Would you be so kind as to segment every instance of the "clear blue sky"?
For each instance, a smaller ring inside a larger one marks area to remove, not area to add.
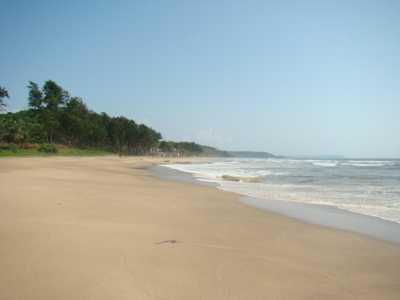
[[[161,132],[166,139],[191,140],[229,150],[249,149],[270,151],[277,154],[296,155],[338,154],[356,157],[400,157],[400,1],[350,1],[284,1],[47,1],[0,0],[0,85],[7,87],[11,95],[10,110],[17,110],[27,106],[27,82],[31,80],[40,83],[48,79],[55,80],[75,96],[81,96],[93,110],[107,112],[112,115],[123,115],[148,124]]]

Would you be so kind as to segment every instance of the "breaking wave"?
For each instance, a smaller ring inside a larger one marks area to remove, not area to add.
[[[192,174],[197,180],[215,182],[221,189],[262,199],[330,205],[349,211],[376,217],[400,223],[400,161],[396,160],[318,160],[284,159],[232,159],[203,164],[171,164],[166,166],[174,169]]]

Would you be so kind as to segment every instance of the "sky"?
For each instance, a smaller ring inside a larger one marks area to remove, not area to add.
[[[49,78],[56,81],[73,95],[82,97],[91,109],[98,112],[106,112],[113,116],[123,115],[148,125],[161,132],[165,139],[194,141],[227,150],[248,150],[267,151],[282,155],[343,155],[349,157],[400,157],[400,1],[393,0],[333,1],[250,1],[117,1],[46,1],[0,0],[0,86],[5,86],[10,92],[9,110],[16,111],[27,107],[27,83],[33,81],[41,84]]]

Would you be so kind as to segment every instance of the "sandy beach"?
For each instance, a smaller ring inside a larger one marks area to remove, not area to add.
[[[400,299],[400,246],[372,239],[363,235],[313,225],[248,206],[238,201],[238,195],[206,186],[162,180],[150,173],[146,167],[166,159],[102,157],[56,157],[52,158],[9,158],[0,160],[0,300],[35,299],[232,299]]]

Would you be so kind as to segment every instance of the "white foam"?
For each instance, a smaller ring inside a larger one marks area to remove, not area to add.
[[[317,204],[335,206],[342,209],[400,223],[400,186],[390,182],[380,181],[380,177],[372,177],[368,168],[359,168],[371,166],[379,168],[384,168],[397,165],[398,161],[390,161],[356,160],[352,161],[326,160],[297,160],[275,159],[254,160],[250,159],[235,159],[228,161],[217,161],[209,164],[165,165],[168,167],[191,174],[198,180],[216,183],[223,190],[234,192],[244,195],[263,199]],[[247,179],[238,181],[224,180],[223,176],[232,178]],[[265,178],[261,182],[252,179]],[[365,181],[357,181],[359,176]],[[335,177],[329,177],[333,171]],[[391,172],[390,178],[396,177]],[[347,176],[350,169],[351,177]],[[296,181],[296,177],[302,179]],[[305,176],[305,180],[300,177]]]
[[[366,162],[348,161],[350,162],[345,162],[341,164],[344,165],[349,166],[362,167],[377,167],[388,166],[392,165],[392,163],[386,162]]]
[[[338,163],[337,161],[313,161],[312,164],[316,166],[325,167],[335,167],[339,164]]]

